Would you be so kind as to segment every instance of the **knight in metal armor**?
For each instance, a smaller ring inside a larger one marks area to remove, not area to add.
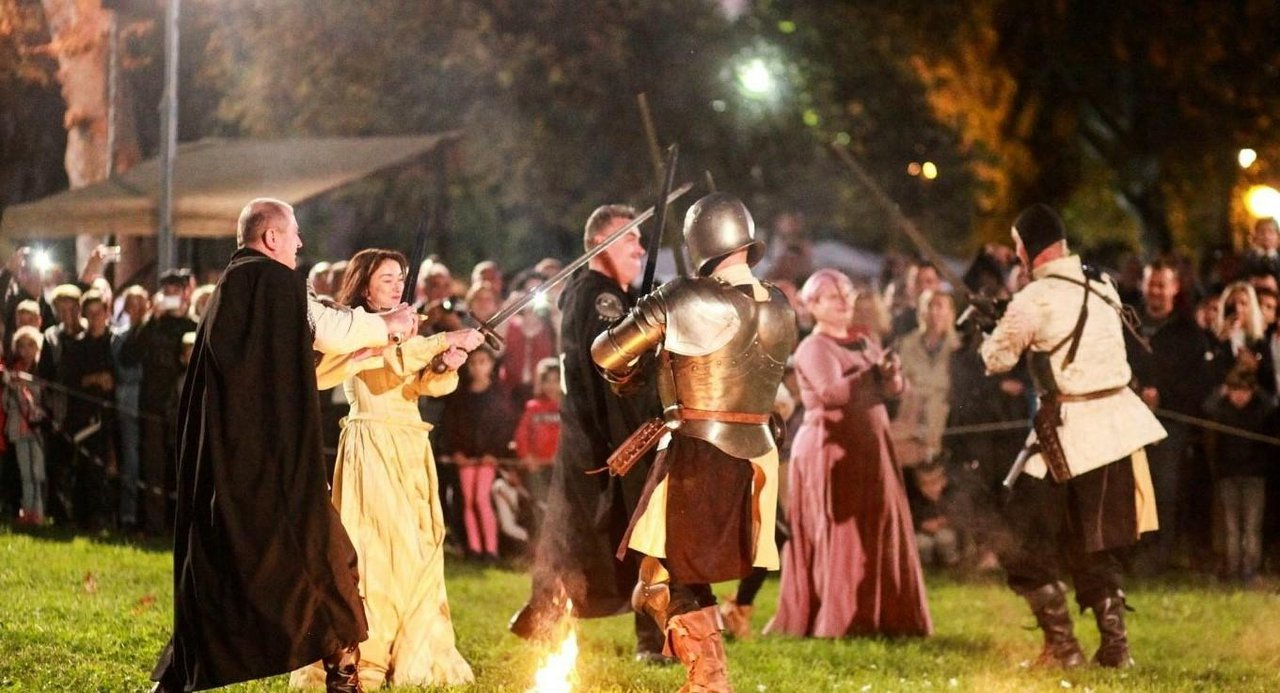
[[[713,193],[696,202],[687,213],[683,234],[698,276],[677,279],[641,298],[626,318],[600,335],[593,344],[591,357],[615,386],[624,387],[655,355],[663,417],[641,427],[609,462],[613,473],[625,473],[631,460],[656,443],[659,449],[618,556],[632,548],[644,556],[631,604],[638,611],[650,615],[666,633],[666,651],[680,659],[689,674],[682,691],[730,691],[712,583],[743,578],[756,566],[777,570],[779,560],[773,532],[778,483],[778,455],[770,414],[787,359],[798,341],[795,314],[781,291],[756,279],[750,271],[763,253],[763,244],[755,239],[753,218],[740,200],[724,193]]]
[[[1118,552],[1134,544],[1141,532],[1156,530],[1155,503],[1144,447],[1166,437],[1162,426],[1130,386],[1132,375],[1126,356],[1124,332],[1129,318],[1112,283],[1088,269],[1068,250],[1062,219],[1049,207],[1038,204],[1023,211],[1013,224],[1012,237],[1019,257],[1033,280],[1015,295],[979,350],[990,374],[1012,370],[1025,351],[1040,401],[1025,448],[1005,483],[1011,490],[1006,512],[1016,539],[1001,555],[1009,586],[1027,600],[1045,637],[1039,664],[1072,667],[1084,664],[1084,655],[1074,634],[1063,581],[1064,572],[1071,574],[1079,607],[1093,610],[1102,641],[1093,661],[1104,667],[1124,667],[1131,664],[1124,617],[1126,607]]]

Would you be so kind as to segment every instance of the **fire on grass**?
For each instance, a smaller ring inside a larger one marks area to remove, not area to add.
[[[578,645],[575,622],[572,616],[572,600],[565,600],[564,615],[557,625],[555,636],[550,639],[552,643],[549,654],[544,658],[534,677],[533,686],[525,693],[572,693],[577,682],[576,665],[578,654]]]

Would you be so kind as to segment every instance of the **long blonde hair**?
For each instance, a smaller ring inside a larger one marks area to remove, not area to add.
[[[1265,333],[1265,325],[1254,289],[1251,284],[1245,281],[1237,281],[1227,286],[1223,291],[1219,302],[1216,329],[1220,334],[1227,322],[1228,311],[1234,310],[1233,299],[1236,294],[1243,292],[1247,297],[1249,306],[1246,313],[1242,318],[1242,324],[1246,338],[1250,341],[1256,341],[1262,339]]]

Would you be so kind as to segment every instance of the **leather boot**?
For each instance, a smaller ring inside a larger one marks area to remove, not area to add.
[[[522,608],[513,615],[508,624],[509,631],[522,639],[545,643],[550,641],[560,633],[559,625],[567,614],[566,609],[568,596],[561,581],[557,578],[549,586],[535,587],[534,593]]]
[[[753,611],[753,605],[740,605],[730,597],[720,602],[718,609],[728,635],[737,640],[749,639],[752,635],[751,618]]]
[[[326,693],[364,693],[359,677],[359,650],[358,645],[350,645],[321,660],[326,674],[325,683]]]
[[[678,693],[732,693],[728,679],[726,657],[721,636],[717,608],[710,606],[696,611],[671,616],[667,632],[670,646],[676,656],[686,668],[687,680]]]
[[[1129,650],[1124,614],[1126,606],[1123,592],[1117,592],[1093,604],[1090,608],[1093,610],[1100,635],[1100,646],[1094,656],[1093,661],[1100,666],[1112,668],[1124,668],[1134,665]]]
[[[1083,665],[1085,661],[1083,652],[1073,633],[1073,625],[1066,599],[1065,586],[1060,582],[1047,584],[1023,595],[1032,610],[1038,625],[1044,633],[1044,646],[1035,663],[1038,666],[1058,666],[1064,668],[1073,668]]]
[[[549,642],[558,631],[558,627],[564,616],[564,611],[562,606],[554,604],[540,604],[532,599],[513,615],[508,625],[509,631],[521,639],[539,642]]]

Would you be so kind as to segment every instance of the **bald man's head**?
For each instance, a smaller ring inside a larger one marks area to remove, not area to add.
[[[270,198],[257,198],[246,204],[239,217],[237,225],[237,247],[256,246],[261,244],[264,233],[271,228],[284,229],[293,217],[293,208],[285,202]]]

